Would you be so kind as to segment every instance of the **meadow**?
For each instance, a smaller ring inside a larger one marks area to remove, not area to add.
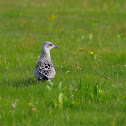
[[[126,0],[77,0],[79,1],[71,0],[65,0],[61,1],[57,0],[35,0],[24,0],[20,1],[16,0],[1,0],[0,3],[0,126],[54,126],[126,126]],[[34,76],[34,70],[35,64],[40,55],[42,42],[50,41],[60,48],[51,50],[51,58],[56,70],[56,75],[51,83],[45,82],[38,82]]]

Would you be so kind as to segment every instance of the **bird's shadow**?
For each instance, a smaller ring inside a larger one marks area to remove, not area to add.
[[[5,85],[7,85],[18,88],[21,87],[28,87],[32,85],[36,85],[41,83],[42,81],[41,82],[33,78],[28,78],[26,79],[14,79],[4,80],[3,83]]]

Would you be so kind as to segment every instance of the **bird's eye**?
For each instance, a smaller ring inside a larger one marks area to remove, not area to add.
[[[48,44],[51,46],[52,46],[52,44]]]

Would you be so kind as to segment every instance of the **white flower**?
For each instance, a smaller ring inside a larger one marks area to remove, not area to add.
[[[69,73],[71,71],[66,71],[66,73]]]
[[[33,106],[32,102],[30,102],[29,105],[32,106]]]
[[[69,96],[72,97],[74,97],[74,95]]]
[[[34,106],[32,109],[32,112],[35,112],[37,110]]]
[[[77,89],[74,89],[74,91],[77,91]]]
[[[12,103],[12,107],[15,108],[16,106],[16,101],[13,105]]]

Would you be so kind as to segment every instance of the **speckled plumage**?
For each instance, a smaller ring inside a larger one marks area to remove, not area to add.
[[[46,41],[48,42],[44,42],[41,47],[41,53],[40,57],[36,63],[35,65],[34,74],[35,78],[39,80],[51,80],[53,77],[54,79],[54,77],[56,73],[52,62],[51,63],[50,50],[54,48],[58,48],[58,47],[54,45],[50,42]]]

